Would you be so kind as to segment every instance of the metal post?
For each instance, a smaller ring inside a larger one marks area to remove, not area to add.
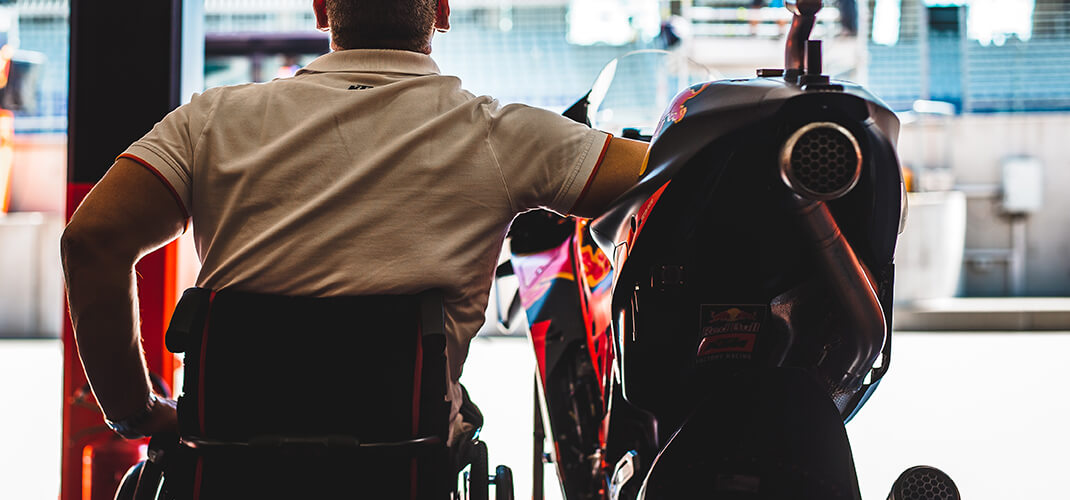
[[[1025,294],[1026,272],[1026,260],[1027,240],[1026,225],[1027,219],[1025,215],[1017,214],[1011,216],[1011,251],[1008,266],[1008,270],[1010,285],[1010,294],[1013,296],[1022,296]]]
[[[532,496],[533,500],[544,500],[544,474],[545,432],[542,417],[540,396],[540,381],[538,371],[536,370],[534,381],[533,401],[534,415],[533,443]]]

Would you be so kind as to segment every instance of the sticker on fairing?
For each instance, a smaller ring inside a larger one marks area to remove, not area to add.
[[[755,348],[758,334],[766,315],[767,305],[744,305],[700,304],[700,329],[701,337],[696,355],[701,360],[734,359],[748,360],[752,358]]]

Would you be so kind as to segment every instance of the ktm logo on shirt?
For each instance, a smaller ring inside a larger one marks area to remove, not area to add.
[[[372,86],[364,85],[352,85],[347,89],[350,90],[363,90],[370,89],[374,88]]]

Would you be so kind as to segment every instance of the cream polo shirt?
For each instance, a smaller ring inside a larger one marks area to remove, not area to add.
[[[168,184],[192,220],[195,243],[202,264],[197,286],[293,295],[409,294],[436,287],[446,291],[447,356],[453,381],[458,380],[470,341],[483,322],[494,268],[508,227],[516,213],[541,206],[565,214],[575,204],[608,147],[609,136],[542,109],[514,104],[503,106],[488,96],[477,97],[461,88],[459,78],[441,75],[431,57],[413,52],[388,50],[344,50],[319,57],[292,78],[208,90],[172,112],[122,154],[152,169]]]

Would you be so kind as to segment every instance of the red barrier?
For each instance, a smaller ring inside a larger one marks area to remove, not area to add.
[[[63,410],[63,435],[61,500],[112,500],[122,475],[143,456],[147,440],[129,441],[120,439],[104,425],[103,418],[90,391],[78,354],[73,332],[65,302],[64,311],[66,318],[63,330],[64,353]],[[139,299],[143,347],[150,371],[159,375],[169,388],[173,387],[176,359],[164,346],[164,334],[178,296],[176,277],[178,246],[173,242],[142,259],[137,266]],[[93,186],[88,183],[70,183],[68,187],[66,216],[68,220]]]

